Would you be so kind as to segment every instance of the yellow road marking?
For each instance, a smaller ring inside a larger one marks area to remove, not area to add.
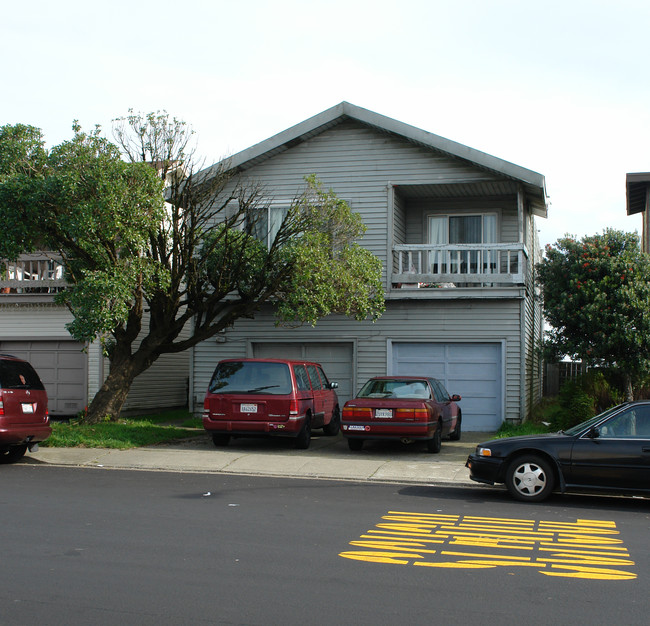
[[[342,558],[375,563],[409,565],[434,568],[479,569],[502,567],[513,568],[534,568],[546,576],[603,580],[633,580],[638,576],[628,568],[635,566],[621,540],[614,521],[578,519],[574,522],[537,521],[526,519],[496,518],[389,511],[376,526],[358,539],[350,542],[351,547],[367,549],[340,552]],[[466,551],[457,551],[460,546]]]

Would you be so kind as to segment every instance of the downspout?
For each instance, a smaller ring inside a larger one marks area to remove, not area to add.
[[[527,347],[526,340],[526,311],[527,291],[526,282],[524,283],[523,296],[520,308],[520,387],[519,421],[523,422],[525,417],[526,397],[526,351]],[[523,247],[526,243],[525,239],[524,220],[524,193],[523,186],[519,184],[517,190],[518,239]],[[525,274],[524,281],[529,278]]]

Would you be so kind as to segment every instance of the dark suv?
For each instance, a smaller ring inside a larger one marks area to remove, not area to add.
[[[231,436],[279,436],[294,437],[296,448],[303,449],[309,448],[312,429],[321,428],[326,435],[337,435],[340,428],[340,411],[336,391],[337,383],[330,383],[320,364],[299,360],[265,359],[230,359],[219,362],[212,377],[204,402],[203,424],[217,446],[227,445]]]
[[[22,458],[28,448],[32,451],[38,449],[38,443],[48,438],[51,433],[47,403],[47,394],[39,376],[28,362],[10,355],[0,355],[0,463],[12,463]]]

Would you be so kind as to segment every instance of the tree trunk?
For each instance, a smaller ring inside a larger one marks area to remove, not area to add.
[[[634,400],[633,386],[632,382],[632,378],[630,374],[625,374],[625,385],[626,401],[630,401],[630,402]]]
[[[104,383],[95,396],[88,408],[86,422],[92,424],[107,420],[114,421],[118,419],[132,384],[137,375],[145,369],[134,364],[132,360],[126,359],[122,359],[111,363],[110,371]]]

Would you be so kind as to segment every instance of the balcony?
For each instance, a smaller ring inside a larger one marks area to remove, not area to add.
[[[393,270],[391,282],[394,289],[497,287],[507,287],[522,286],[526,278],[528,255],[524,244],[458,244],[436,245],[423,244],[395,245],[393,249]]]
[[[64,290],[67,284],[64,278],[63,267],[57,259],[56,254],[38,253],[21,255],[17,261],[0,261],[0,298],[15,296],[24,297],[45,294],[49,296]]]

